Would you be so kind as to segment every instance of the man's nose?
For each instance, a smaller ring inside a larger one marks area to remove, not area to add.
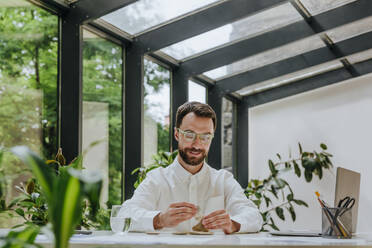
[[[204,145],[200,142],[202,141],[200,139],[198,135],[194,140],[192,144],[195,145],[200,146]]]

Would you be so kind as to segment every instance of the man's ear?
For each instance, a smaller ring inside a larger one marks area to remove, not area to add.
[[[175,126],[174,131],[174,136],[177,142],[179,141],[179,134],[177,129]]]

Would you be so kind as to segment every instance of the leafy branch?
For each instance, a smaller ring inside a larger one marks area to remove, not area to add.
[[[299,179],[303,173],[306,182],[311,182],[314,176],[318,176],[322,180],[324,169],[329,169],[333,166],[330,158],[333,155],[327,152],[326,153],[327,147],[324,143],[320,144],[322,151],[318,152],[314,151],[310,152],[303,151],[301,144],[298,144],[299,152],[299,158],[289,158],[289,160],[283,161],[280,154],[276,154],[279,160],[279,161],[275,163],[270,158],[268,161],[268,166],[271,174],[266,178],[262,180],[252,179],[249,181],[248,186],[245,190],[246,196],[253,201],[260,210],[264,222],[262,230],[265,231],[265,226],[269,226],[275,230],[279,230],[272,217],[272,212],[275,212],[278,217],[282,220],[285,221],[284,209],[287,210],[291,217],[292,221],[296,221],[296,214],[293,206],[296,205],[308,207],[307,203],[294,197],[294,193],[288,182],[280,177],[284,173],[293,170]],[[272,198],[275,197],[276,201],[281,201],[281,203],[277,205],[274,204]]]

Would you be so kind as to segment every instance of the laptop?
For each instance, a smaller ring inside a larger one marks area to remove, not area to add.
[[[344,168],[338,167],[337,169],[336,186],[334,206],[337,206],[340,200],[345,198],[347,196],[355,198],[355,203],[352,209],[351,208],[352,214],[352,233],[356,232],[357,221],[358,217],[358,210],[359,202],[360,186],[361,174],[357,172]]]
[[[355,198],[355,203],[352,209],[352,233],[355,233],[357,224],[358,214],[359,199],[360,187],[361,174],[357,172],[347,169],[338,166],[337,170],[335,195],[334,206],[337,206],[339,201],[347,196]],[[317,232],[295,231],[270,231],[270,234],[277,236],[291,236],[314,237],[318,237],[323,235]]]

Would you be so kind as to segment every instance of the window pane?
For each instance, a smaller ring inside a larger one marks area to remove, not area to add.
[[[305,7],[312,15],[316,15],[330,10],[355,1],[357,0],[301,0],[301,1]]]
[[[130,34],[136,34],[150,28],[185,14],[217,1],[215,0],[189,0],[185,1],[163,0],[140,0],[136,2],[102,17],[102,19],[117,27]]]
[[[236,62],[229,65],[223,66],[213,70],[204,73],[204,75],[216,80],[221,79],[219,78],[230,76],[244,71],[251,70],[273,63],[295,56],[308,52],[312,50],[320,48],[325,46],[321,39],[317,35],[307,38],[279,47],[248,57],[242,60]]]
[[[153,157],[156,153],[163,151],[170,151],[170,145],[169,127],[170,123],[170,71],[149,60],[145,59],[144,63],[144,138],[143,142],[144,148],[144,165],[147,166],[154,162]]]
[[[84,166],[88,169],[101,170],[104,178],[103,190],[101,197],[101,204],[109,201],[109,206],[113,204],[121,204],[121,184],[123,160],[122,136],[122,51],[121,47],[98,36],[84,29],[83,38],[83,100],[82,143],[83,151],[87,152],[84,156]]]
[[[270,30],[284,26],[302,19],[301,15],[293,8],[291,4],[286,3],[240,20],[191,38],[175,44],[160,50],[175,58],[180,60],[185,58],[218,46],[241,39],[251,37]]]
[[[313,77],[329,71],[332,71],[343,67],[343,64],[338,60],[334,60],[329,62],[328,62],[314,66],[285,75],[275,78],[271,79],[243,88],[235,93],[237,93],[243,96],[254,94],[260,92],[284,85],[288,84],[304,79]]]
[[[188,101],[197,101],[202,103],[206,103],[206,89],[205,87],[193,82],[194,81],[189,81],[188,92]]]
[[[222,167],[227,169],[231,171],[232,173],[233,159],[233,103],[225,98],[223,98],[222,101],[222,137],[223,141],[222,154]]]
[[[54,158],[57,151],[57,76],[58,68],[57,63],[58,49],[58,17],[51,14],[25,1],[20,0],[16,2],[2,1],[0,5],[0,147],[9,148],[18,145],[26,145],[39,154],[49,159]],[[8,201],[18,194],[14,186],[26,181],[28,177],[25,172],[25,166],[19,162],[11,155],[7,154],[4,158],[0,170],[4,171],[7,184],[4,192]],[[0,215],[0,227],[9,227],[14,224],[14,217],[11,222]]]
[[[372,17],[369,17],[362,19],[333,29],[327,32],[327,34],[331,39],[334,42],[338,42],[358,36],[371,31],[372,29]]]

